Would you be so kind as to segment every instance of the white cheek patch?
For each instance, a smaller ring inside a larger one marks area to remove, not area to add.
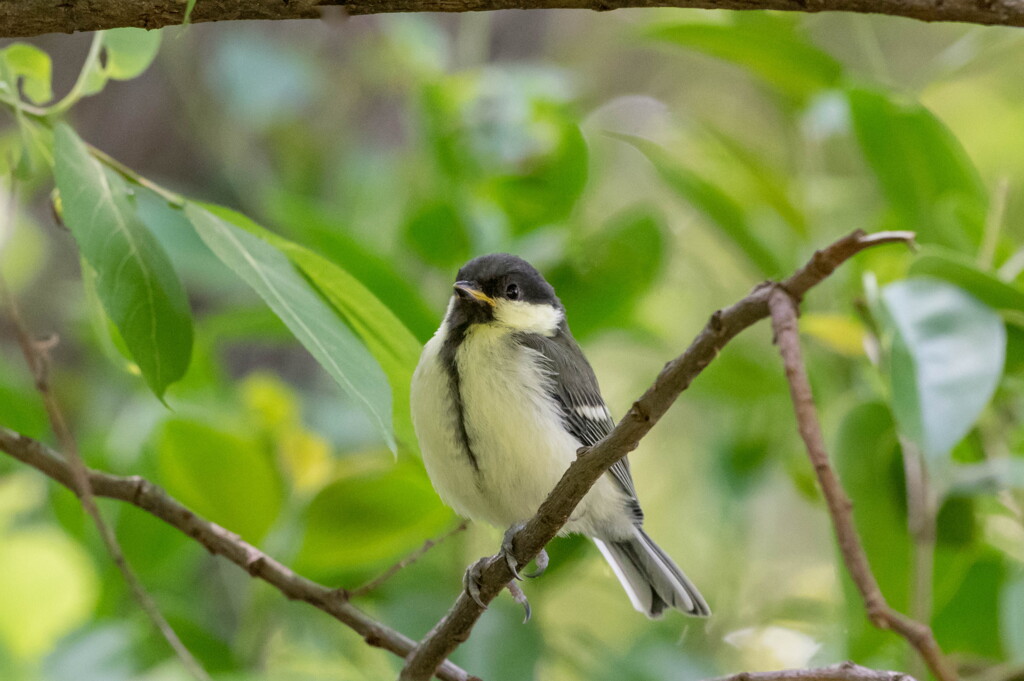
[[[603,421],[610,418],[610,414],[608,410],[605,406],[588,405],[574,406],[574,411],[581,416],[592,421]]]
[[[494,318],[497,323],[518,331],[536,333],[546,336],[554,335],[563,319],[563,313],[554,306],[547,304],[535,304],[522,301],[511,301],[504,299],[499,299],[494,310]]]

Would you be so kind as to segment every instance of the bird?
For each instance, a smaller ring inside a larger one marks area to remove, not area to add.
[[[582,448],[595,445],[615,427],[592,368],[570,331],[564,306],[549,283],[530,263],[514,255],[498,253],[479,256],[466,263],[458,272],[442,323],[423,349],[411,382],[410,399],[412,420],[428,476],[441,499],[463,517],[506,529],[501,550],[517,578],[519,567],[511,557],[513,536],[534,514]],[[654,620],[670,607],[692,616],[707,617],[711,611],[698,589],[643,529],[644,516],[625,456],[601,477],[582,500],[561,532],[590,536],[611,567],[635,609]],[[467,581],[466,590],[478,602],[479,584]],[[548,565],[545,552],[537,558],[538,574]]]

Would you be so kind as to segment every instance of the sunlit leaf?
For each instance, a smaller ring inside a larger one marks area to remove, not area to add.
[[[782,23],[769,21],[755,23],[743,22],[736,25],[717,25],[705,23],[676,23],[657,25],[645,31],[649,38],[691,49],[731,62],[747,69],[784,94],[801,101],[820,91],[837,85],[843,74],[842,65],[834,58]]]
[[[275,376],[264,372],[258,372],[248,375],[241,386],[242,398],[258,423],[272,433],[275,441],[279,463],[291,480],[293,488],[298,492],[302,493],[317,489],[328,479],[333,467],[331,446],[323,437],[305,428],[299,413],[298,395],[287,385]]]
[[[34,528],[7,533],[0,538],[0,643],[19,658],[31,660],[51,650],[61,637],[88,621],[96,603],[100,586],[96,571],[87,553],[76,543],[55,528]]]
[[[781,266],[776,256],[757,236],[742,205],[717,186],[697,173],[681,165],[656,143],[640,137],[615,133],[608,133],[612,136],[633,145],[649,159],[665,183],[682,199],[702,214],[711,226],[716,228],[733,244],[766,276],[774,276],[781,272]]]
[[[16,81],[20,78],[23,93],[31,101],[36,104],[44,104],[53,98],[51,83],[52,64],[48,54],[35,46],[25,43],[14,43],[0,52],[0,57],[5,61],[9,76]]]
[[[155,442],[161,479],[170,493],[198,513],[238,534],[251,543],[258,543],[276,519],[284,501],[283,485],[266,444],[256,437],[212,426],[200,421],[176,417],[165,422],[158,431]]]
[[[800,331],[822,343],[837,353],[852,357],[860,357],[864,355],[864,345],[865,331],[863,325],[853,317],[848,315],[817,313],[808,313],[801,316]]]
[[[356,399],[371,417],[388,446],[395,449],[395,442],[392,427],[392,397],[386,377],[379,364],[318,293],[295,269],[286,255],[269,243],[252,233],[257,226],[240,214],[216,206],[191,203],[186,208],[186,214],[203,240],[217,256],[259,294],[324,368],[349,395]]]
[[[921,242],[936,242],[963,249],[972,248],[980,241],[989,200],[978,172],[960,143],[943,123],[927,109],[913,100],[866,89],[850,89],[847,94],[854,128],[861,147],[886,199],[894,212],[900,228],[915,230]]]
[[[118,329],[133,359],[154,393],[162,398],[167,386],[183,376],[189,364],[192,346],[192,322],[187,298],[167,255],[137,217],[132,196],[125,182],[90,156],[84,144],[68,126],[61,124],[55,130],[55,178],[61,194],[64,220],[74,235],[82,255],[97,273],[96,290],[105,310]]]
[[[882,289],[882,298],[893,335],[890,369],[893,395],[893,408],[903,434],[912,440],[931,461],[937,462],[947,457],[954,445],[966,435],[992,396],[1003,370],[1006,345],[1006,332],[1002,321],[996,313],[957,287],[940,280],[920,278],[897,282]]]

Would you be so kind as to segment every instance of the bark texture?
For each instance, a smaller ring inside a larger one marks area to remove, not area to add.
[[[625,8],[667,7],[748,10],[773,10],[807,12],[842,11],[900,16],[926,21],[962,22],[989,25],[1024,26],[1024,0],[349,0],[197,0],[190,19],[196,23],[217,21],[306,19],[319,18],[323,9],[339,9],[351,15],[405,12],[456,12],[510,9],[584,9],[603,11]],[[159,28],[183,23],[187,0],[0,0],[0,37],[24,37],[50,33],[68,33],[122,27]]]

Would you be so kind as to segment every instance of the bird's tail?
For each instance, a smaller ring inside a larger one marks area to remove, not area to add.
[[[635,527],[633,537],[619,541],[594,540],[626,591],[634,607],[651,618],[659,618],[666,607],[672,607],[694,616],[705,617],[710,615],[710,609],[698,590],[668,556],[650,538],[640,527]]]

